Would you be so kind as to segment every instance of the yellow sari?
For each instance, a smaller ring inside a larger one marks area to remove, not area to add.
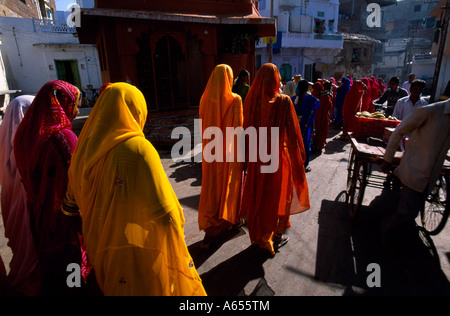
[[[116,83],[109,86],[103,91],[84,126],[78,141],[69,170],[69,187],[66,198],[65,204],[76,203],[80,210],[83,227],[83,234],[89,260],[93,267],[99,287],[105,295],[206,295],[202,284],[187,248],[184,237],[184,218],[183,211],[163,169],[158,153],[144,135],[143,130],[147,115],[146,102],[141,92],[136,88],[126,83]]]

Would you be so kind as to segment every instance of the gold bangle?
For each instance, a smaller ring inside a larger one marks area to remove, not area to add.
[[[80,211],[79,210],[75,212],[67,212],[66,209],[65,211],[63,207],[61,207],[61,210],[64,215],[72,217],[77,216],[81,215],[80,214]]]

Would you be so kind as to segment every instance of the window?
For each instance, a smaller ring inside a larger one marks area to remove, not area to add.
[[[326,14],[322,11],[318,11],[318,17],[324,17],[325,15]]]
[[[325,20],[317,19],[315,19],[315,23],[314,32],[317,33],[324,33],[325,31]]]
[[[360,62],[361,60],[361,48],[353,48],[351,61],[352,63],[355,62]]]
[[[414,12],[420,12],[421,10],[421,5],[414,5]]]
[[[57,73],[58,80],[62,80],[70,83],[76,86],[81,90],[82,86],[79,72],[78,68],[78,64],[77,60],[55,60],[55,64]]]
[[[334,20],[329,20],[328,23],[328,31],[333,32],[334,32]]]
[[[292,77],[292,66],[289,64],[282,64],[280,68],[279,67],[281,78],[282,76],[282,82],[288,82]]]

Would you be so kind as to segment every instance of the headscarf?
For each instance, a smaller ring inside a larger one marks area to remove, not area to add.
[[[320,94],[323,90],[323,83],[320,81],[316,81],[314,84],[312,94],[314,97],[319,98]]]
[[[34,99],[34,96],[28,95],[24,95],[16,98],[11,101],[8,106],[3,117],[2,123],[0,127],[0,147],[4,154],[0,156],[0,183],[3,179],[3,174],[9,173],[10,176],[15,177],[16,171],[16,164],[13,150],[14,138],[18,127],[23,118],[26,111],[29,107]]]
[[[286,83],[286,84],[283,88],[283,94],[285,94],[291,97],[295,95],[295,90],[296,86],[294,82],[292,81],[290,81]]]
[[[0,148],[3,152],[0,155],[0,183],[2,188],[1,201],[1,210],[5,232],[5,237],[8,238],[8,246],[12,249],[13,256],[9,265],[10,269],[8,277],[10,284],[17,290],[26,295],[39,295],[39,276],[37,267],[38,263],[37,254],[30,226],[30,217],[27,205],[27,194],[24,187],[21,183],[19,173],[16,166],[16,161],[13,149],[14,139],[16,131],[26,111],[29,107],[35,96],[23,95],[12,100],[9,104],[5,112],[0,129]]]
[[[70,130],[72,127],[71,122],[75,116],[74,110],[79,101],[81,94],[77,87],[63,81],[55,80],[47,83],[42,87],[36,96],[32,104],[27,111],[16,133],[15,140],[15,152],[18,169],[20,170],[22,179],[27,187],[27,184],[33,182],[33,173],[39,162],[39,158],[44,147],[52,136],[65,129]],[[57,98],[58,93],[62,95]]]
[[[212,121],[216,123],[221,122],[226,113],[232,105],[234,100],[236,99],[237,94],[231,92],[233,85],[233,72],[230,66],[223,64],[215,67],[215,68],[209,79],[206,87],[200,101],[199,114],[201,119],[205,117],[208,110],[208,120]]]
[[[151,144],[145,137],[143,130],[147,117],[147,106],[143,94],[135,87],[126,83],[115,83],[106,87],[100,95],[81,132],[69,171],[69,183],[66,200],[77,205],[80,210],[83,226],[83,232],[88,258],[95,272],[98,284],[104,295],[205,295],[204,290],[184,240],[184,217],[182,209],[162,166],[159,155]]]

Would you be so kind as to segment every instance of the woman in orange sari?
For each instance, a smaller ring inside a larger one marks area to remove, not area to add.
[[[272,173],[261,173],[262,168],[268,162],[262,162],[259,156],[256,162],[247,161],[247,173],[243,195],[242,208],[248,218],[248,226],[251,242],[268,251],[274,256],[275,250],[285,244],[288,239],[283,233],[286,228],[290,227],[289,215],[307,211],[310,207],[308,187],[304,166],[305,152],[300,129],[296,113],[290,97],[279,93],[281,77],[278,68],[272,64],[264,64],[258,72],[244,103],[244,129],[255,128],[258,138],[258,144],[252,144],[260,153],[260,140],[262,128],[267,128],[267,148],[271,148],[272,134],[272,128],[277,128],[279,137],[276,141],[278,146],[278,169]],[[294,187],[297,194],[298,203],[293,201],[293,191]]]
[[[219,234],[239,221],[239,206],[242,180],[243,162],[237,159],[237,147],[226,143],[226,129],[243,127],[243,113],[241,97],[237,94],[232,93],[233,79],[233,72],[230,66],[222,64],[215,67],[213,71],[200,101],[199,117],[202,121],[202,146],[203,150],[202,165],[202,182],[198,213],[199,229],[205,231],[205,237],[202,243],[202,247],[207,248]],[[221,161],[212,161],[204,156],[208,154],[204,147],[214,145],[223,147]],[[222,143],[216,145],[217,139],[209,139],[209,136],[205,137],[205,131],[212,128],[219,128],[223,136]],[[233,162],[229,157],[233,156]]]
[[[147,117],[147,106],[143,94],[135,87],[125,83],[116,83],[105,86],[81,132],[69,170],[69,184],[63,207],[66,214],[81,215],[83,227],[83,235],[86,246],[87,256],[95,274],[98,286],[104,295],[202,295],[206,294],[186,245],[184,237],[184,216],[183,211],[162,166],[159,155],[152,145],[145,137],[143,130]]]

